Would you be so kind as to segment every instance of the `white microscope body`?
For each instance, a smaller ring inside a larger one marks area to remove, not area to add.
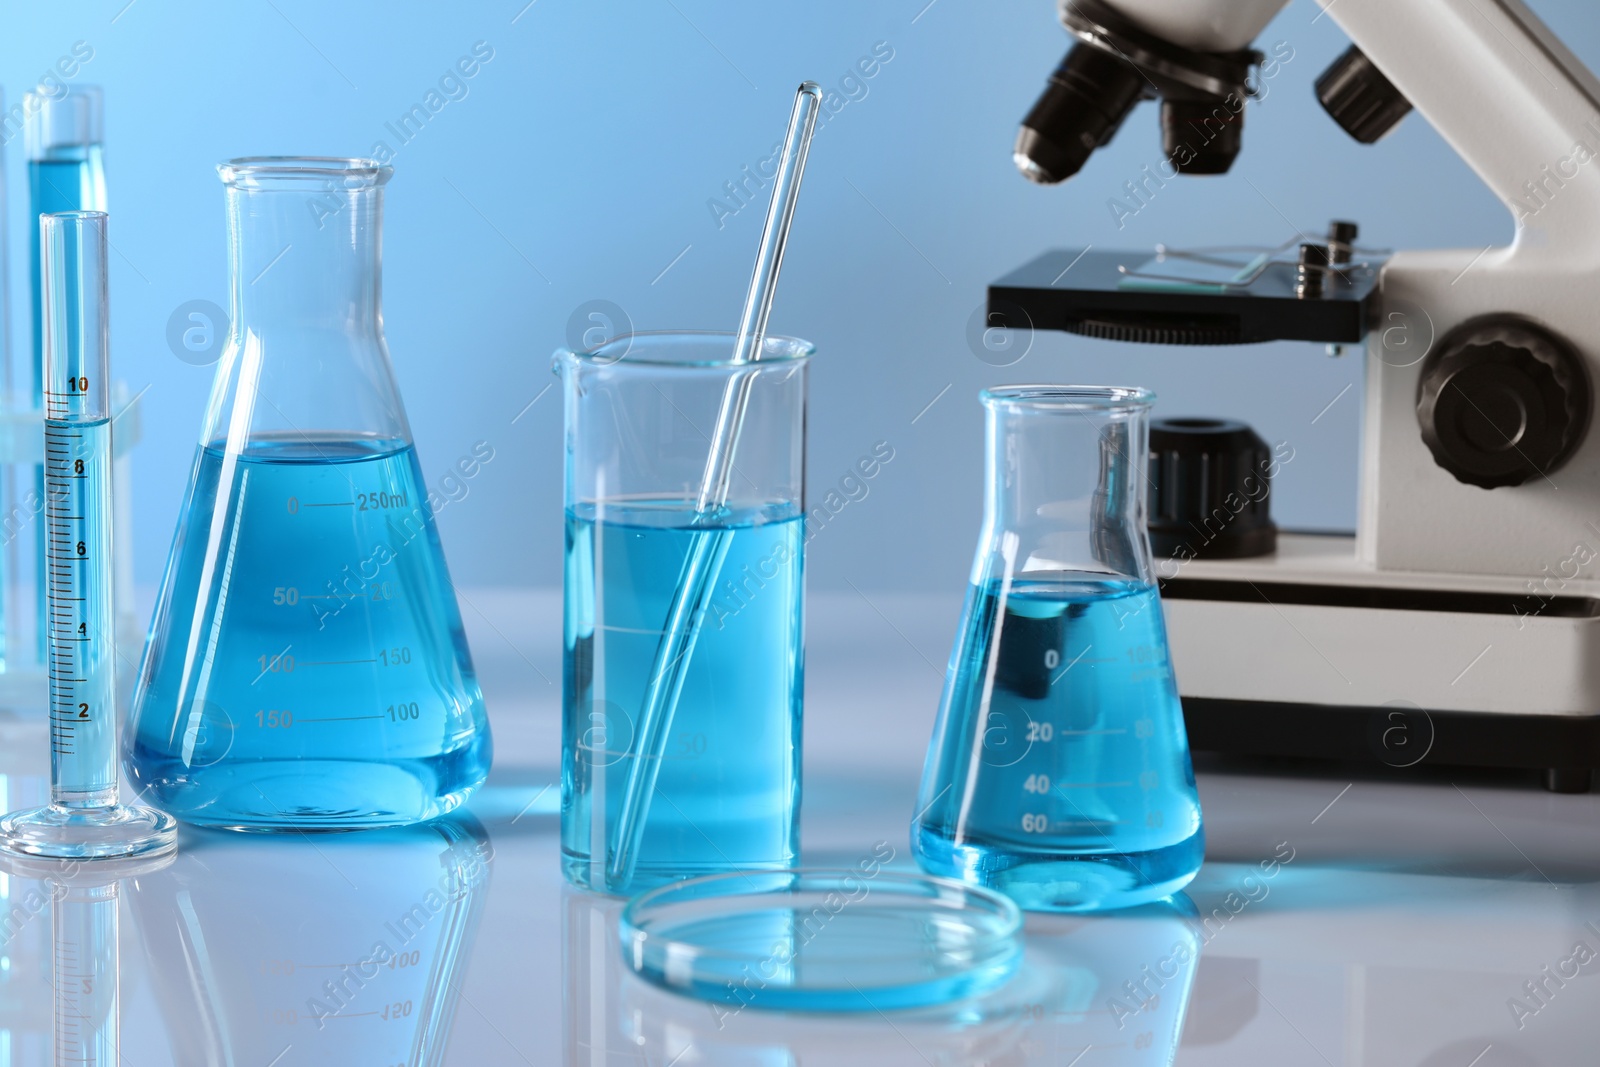
[[[1600,760],[1600,433],[1589,426],[1590,392],[1600,370],[1600,83],[1519,0],[1317,0],[1385,79],[1439,132],[1517,219],[1509,247],[1395,253],[1382,269],[1367,330],[1358,519],[1355,537],[1281,533],[1275,553],[1254,558],[1169,561],[1162,573],[1180,577],[1163,594],[1175,662],[1195,747],[1250,752],[1372,759],[1400,767],[1426,761],[1541,768],[1551,790],[1584,790]],[[1156,38],[1205,53],[1243,50],[1282,6],[1284,0],[1090,0]],[[1469,362],[1505,338],[1506,320],[1552,341],[1522,358],[1552,393],[1481,377],[1472,390],[1439,369],[1443,346]],[[1554,462],[1533,457],[1519,484],[1474,485],[1446,468],[1429,442],[1479,451],[1463,463],[1519,465],[1535,447],[1552,403],[1568,441]],[[1554,387],[1540,360],[1558,362],[1566,354]],[[1424,433],[1429,416],[1443,425]]]

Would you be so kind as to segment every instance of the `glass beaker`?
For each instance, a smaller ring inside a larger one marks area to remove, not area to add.
[[[1128,906],[1166,897],[1189,883],[1202,862],[1204,842],[1200,810],[1146,533],[1149,392],[1130,388],[1025,385],[986,389],[986,471],[984,520],[967,599],[923,776],[911,841],[925,870],[992,886],[1029,909],[1073,911]]]
[[[813,348],[804,340],[767,336],[759,360],[735,365],[733,334],[661,333],[625,336],[585,352],[559,351],[554,364],[565,385],[566,533],[563,699],[562,854],[567,879],[582,887],[626,894],[676,879],[733,869],[789,867],[797,857],[802,683],[803,487],[807,366]],[[749,389],[726,506],[710,514],[696,510],[712,435],[725,394]],[[692,604],[682,598],[691,583],[700,583]]]
[[[193,823],[245,830],[355,828],[413,823],[451,811],[484,780],[492,756],[489,727],[429,500],[382,334],[379,281],[381,194],[391,168],[362,159],[250,158],[218,167],[227,189],[231,261],[230,332],[218,369],[142,667],[127,735],[130,773],[171,814]]]

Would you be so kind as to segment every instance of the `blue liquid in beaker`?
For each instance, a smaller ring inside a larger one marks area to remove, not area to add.
[[[265,439],[230,457],[214,446],[200,449],[144,664],[131,723],[130,772],[163,808],[187,822],[243,829],[344,828],[405,824],[454,810],[487,775],[491,745],[484,708],[417,460],[409,444],[354,435],[317,440]]]
[[[934,748],[924,778],[912,845],[926,870],[985,883],[1010,895],[1023,907],[1047,910],[1084,910],[1129,906],[1169,896],[1190,882],[1202,862],[1204,842],[1200,811],[1157,592],[1146,583],[1065,572],[990,581],[969,591],[962,633],[955,649]]]
[[[605,507],[605,519],[596,522],[591,509],[567,514],[562,838],[564,871],[575,885],[626,894],[677,878],[742,868],[780,868],[793,865],[798,852],[799,754],[802,688],[802,517],[743,514],[692,527],[693,503],[678,501],[655,506]],[[610,885],[605,874],[608,849],[636,748],[638,716],[668,611],[694,539],[709,530],[730,530],[730,545],[690,658],[642,833],[634,875],[626,884]]]

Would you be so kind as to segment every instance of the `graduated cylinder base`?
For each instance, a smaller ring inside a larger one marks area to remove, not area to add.
[[[1190,883],[1202,866],[1205,837],[1202,830],[1173,845],[1142,852],[1019,851],[967,840],[958,845],[935,829],[919,825],[913,835],[913,851],[923,870],[1002,891],[1025,910],[1075,912],[1117,909],[1141,905],[1169,897]]]
[[[114,805],[104,807],[75,808],[53,805],[28,811],[14,812],[0,819],[0,850],[22,856],[79,860],[106,859],[156,855],[172,850],[176,844],[176,823],[168,814],[147,807]]]

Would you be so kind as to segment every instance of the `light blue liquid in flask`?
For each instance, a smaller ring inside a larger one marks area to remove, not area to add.
[[[1170,896],[1192,880],[1204,857],[1202,819],[1144,526],[1148,394],[1135,390],[1023,386],[986,391],[990,459],[984,530],[925,771],[912,845],[924,869],[998,888],[1028,909],[1074,911],[1127,907]]]
[[[269,159],[234,160],[220,168],[228,188],[234,283],[232,321],[144,658],[126,743],[131,775],[175,816],[192,823],[244,830],[337,830],[416,823],[456,809],[487,775],[492,749],[487,719],[429,498],[379,328],[378,249],[381,191],[390,169],[365,160]],[[307,210],[308,198],[323,206],[326,216]]]

